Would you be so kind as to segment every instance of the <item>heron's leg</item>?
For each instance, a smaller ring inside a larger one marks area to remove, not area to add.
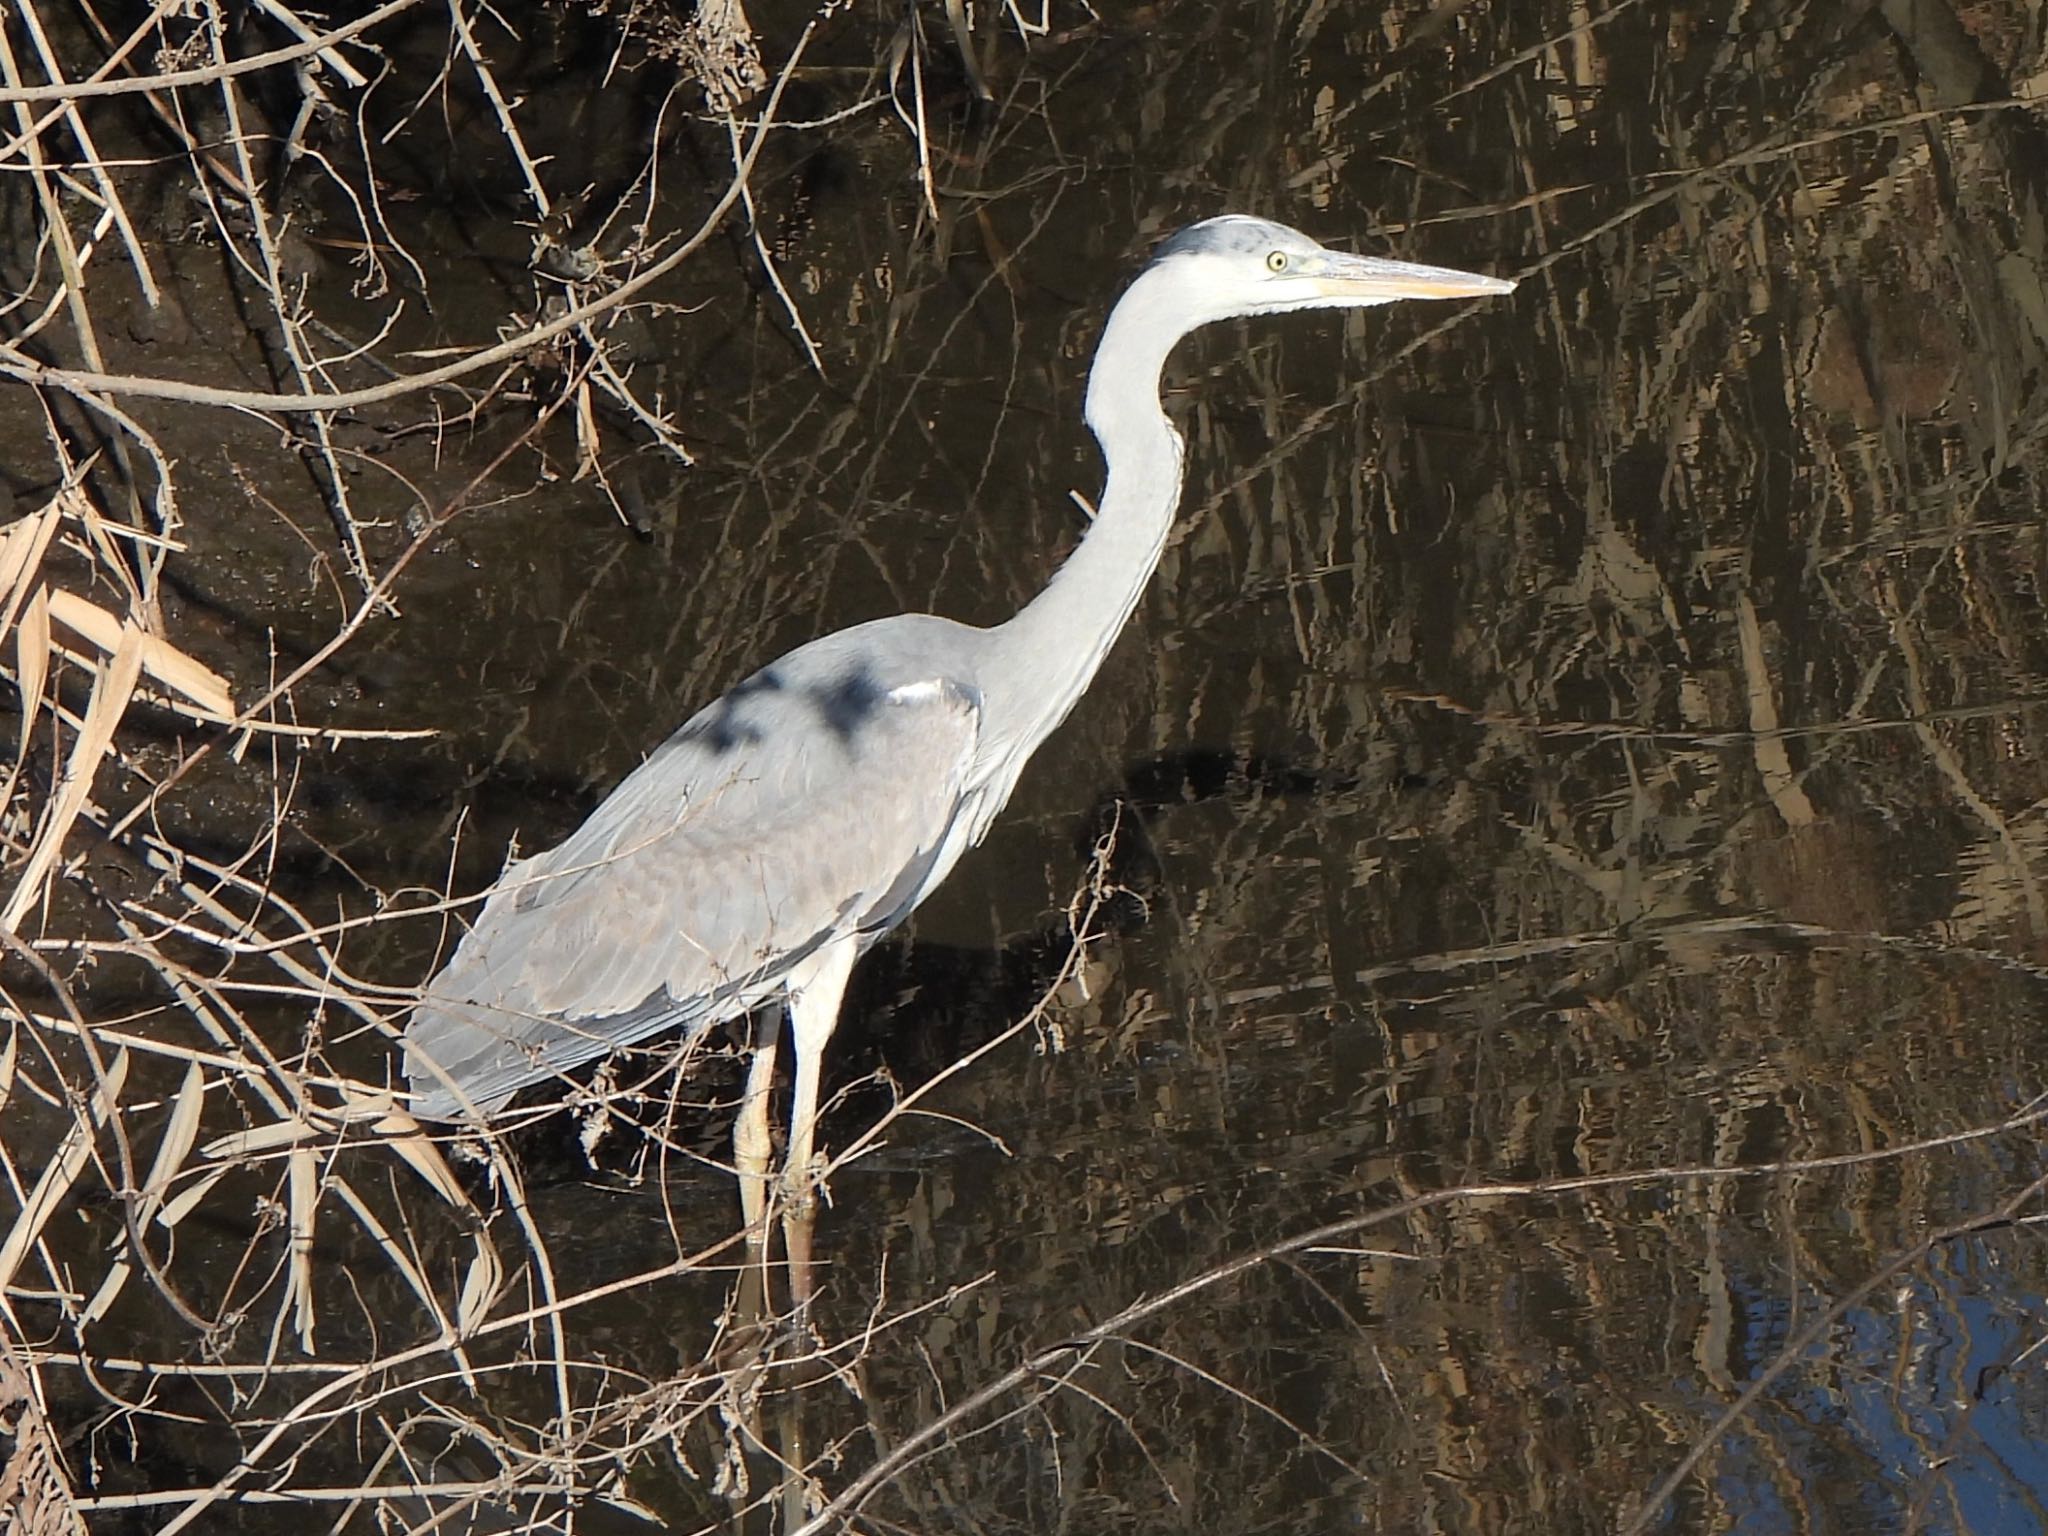
[[[779,1006],[764,1011],[757,1023],[758,1034],[733,1135],[735,1163],[739,1181],[743,1215],[749,1242],[766,1247],[768,1234],[765,1222],[767,1190],[773,1151],[770,1108],[783,1011]]]
[[[831,942],[814,952],[791,976],[787,984],[794,1053],[795,1088],[784,1173],[784,1189],[791,1211],[804,1210],[814,1202],[816,1190],[812,1166],[821,1062],[826,1045],[836,1025],[845,988],[859,946],[856,938],[850,935]]]

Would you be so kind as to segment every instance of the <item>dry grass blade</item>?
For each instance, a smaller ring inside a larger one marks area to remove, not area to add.
[[[29,760],[29,750],[43,705],[51,651],[51,638],[46,588],[38,584],[22,612],[16,632],[16,681],[20,713],[16,751],[0,785],[0,806],[13,807],[22,773]],[[10,592],[9,608],[15,593]]]
[[[0,534],[0,630],[11,625],[24,600],[31,591],[33,574],[38,568],[61,518],[61,504],[64,496],[76,495],[76,491],[67,491],[45,506],[13,523]]]
[[[460,1318],[452,1330],[445,1311],[419,1267],[391,1233],[389,1229],[346,1179],[337,1175],[330,1178],[329,1188],[354,1213],[364,1230],[417,1296],[444,1335],[461,1330]],[[467,1358],[456,1350],[457,1363],[465,1381],[474,1389],[474,1372]],[[480,1232],[476,1238],[480,1248],[487,1246]]]
[[[25,1259],[91,1157],[94,1128],[105,1123],[116,1111],[131,1059],[125,1050],[116,1055],[85,1113],[80,1114],[30,1193],[0,1249],[0,1292],[11,1285]]]
[[[197,706],[203,715],[221,719],[233,719],[235,709],[227,680],[170,643],[150,634],[141,641],[141,665],[150,675]],[[67,591],[51,591],[48,598],[51,616],[106,652],[116,651],[131,626],[107,610]]]
[[[308,1356],[316,1353],[314,1339],[314,1292],[311,1260],[317,1215],[319,1177],[314,1151],[310,1147],[296,1146],[288,1155],[288,1218],[290,1237],[290,1258],[287,1293],[301,1347]]]
[[[110,1262],[107,1273],[99,1287],[79,1313],[81,1326],[88,1326],[106,1316],[134,1273],[134,1261],[123,1251]]]
[[[495,1249],[481,1231],[476,1234],[474,1255],[466,1273],[457,1311],[456,1330],[458,1337],[468,1337],[484,1320],[503,1287],[505,1276],[504,1266]]]
[[[41,897],[42,887],[59,858],[64,840],[87,798],[99,761],[111,746],[114,733],[139,680],[146,637],[138,627],[127,626],[96,680],[90,704],[64,771],[58,792],[48,809],[32,853],[0,919],[0,928],[13,932],[25,912]]]
[[[47,590],[39,585],[23,610],[16,634],[17,683],[22,713],[15,759],[16,771],[25,760],[29,742],[32,738],[47,676],[50,651],[50,618]]]
[[[204,1072],[195,1061],[190,1063],[176,1098],[152,1168],[142,1189],[137,1211],[137,1225],[149,1222],[162,1207],[170,1183],[182,1169],[196,1139],[204,1101]]]
[[[202,1177],[177,1196],[164,1203],[156,1218],[158,1225],[166,1230],[173,1230],[198,1207],[226,1175],[228,1169],[220,1169]]]
[[[195,1140],[204,1098],[204,1073],[196,1062],[189,1064],[150,1172],[138,1197],[133,1231],[137,1231],[161,1209],[165,1192],[183,1165]],[[135,1271],[134,1256],[122,1241],[102,1283],[81,1313],[81,1323],[88,1324],[106,1315]]]
[[[283,1147],[295,1146],[308,1140],[316,1134],[315,1128],[304,1120],[285,1119],[245,1131],[228,1134],[208,1142],[203,1149],[203,1156],[214,1161],[237,1160]]]
[[[392,1149],[412,1167],[451,1206],[464,1211],[475,1211],[473,1204],[435,1145],[410,1117],[405,1116],[411,1133],[392,1136],[390,1143]]]

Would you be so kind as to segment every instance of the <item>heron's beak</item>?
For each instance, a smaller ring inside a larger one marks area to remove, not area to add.
[[[1515,281],[1455,270],[1340,253],[1328,253],[1326,267],[1312,278],[1316,287],[1328,299],[1356,303],[1380,303],[1406,299],[1461,299],[1508,293],[1516,287]]]

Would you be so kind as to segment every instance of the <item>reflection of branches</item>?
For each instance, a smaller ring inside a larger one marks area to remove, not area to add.
[[[1928,1256],[1963,1237],[2012,1220],[2048,1188],[2048,1175],[2022,1186],[1989,1211],[1955,1222],[1898,1251],[1824,1308],[1800,1331],[1791,1337],[1691,1445],[1683,1457],[1618,1527],[1622,1536],[1635,1536],[1657,1524],[1665,1509],[1716,1445],[1761,1403],[1775,1384],[1805,1360],[1809,1352],[1885,1285]],[[1929,1146],[1958,1141],[2039,1119],[2039,1112],[2015,1118],[1999,1128],[1935,1140]]]
[[[978,1387],[895,1442],[883,1456],[853,1479],[802,1527],[796,1536],[815,1536],[858,1513],[877,1492],[963,1432],[979,1432],[985,1416],[1011,1396],[1044,1379],[1064,1388],[1068,1376],[1105,1348],[1197,1296],[1280,1261],[1347,1245],[1362,1235],[1436,1210],[1677,1184],[1770,1178],[1893,1161],[2028,1130],[2048,1120],[2048,1107],[2036,1106],[1994,1124],[1875,1151],[1729,1167],[1675,1167],[1585,1177],[1462,1186],[1423,1194],[1365,1214],[1339,1219],[1250,1251],[1127,1306],[1102,1322],[1039,1350],[1014,1368]],[[2048,1185],[2046,1175],[2000,1203],[1994,1211],[1958,1223],[1895,1257],[1787,1344],[1637,1515],[1629,1530],[1644,1529],[1699,1458],[1820,1337],[1864,1296],[1933,1249],[1992,1223],[2009,1220]]]

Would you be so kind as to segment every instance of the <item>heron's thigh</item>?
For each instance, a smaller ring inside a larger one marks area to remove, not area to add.
[[[826,943],[793,968],[786,979],[788,1013],[797,1061],[816,1060],[833,1031],[850,972],[859,949],[856,938],[849,936]]]

